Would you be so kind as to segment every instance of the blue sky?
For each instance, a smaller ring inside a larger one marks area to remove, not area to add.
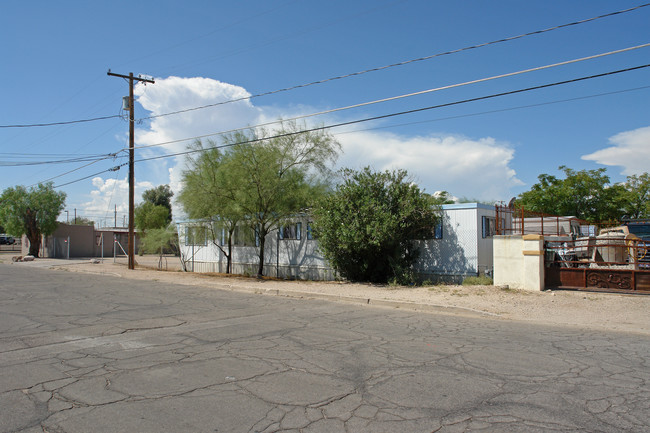
[[[57,122],[120,115],[121,97],[128,94],[128,83],[105,72],[144,74],[155,78],[156,84],[136,87],[136,119],[196,107],[326,79],[545,29],[646,4],[642,1],[559,0],[465,1],[384,0],[368,1],[162,1],[152,2],[25,1],[3,4],[0,126]],[[558,174],[558,165],[584,170],[605,167],[613,182],[625,181],[625,176],[650,170],[650,68],[553,87],[333,129],[344,150],[337,167],[405,168],[428,193],[444,189],[455,196],[487,201],[506,200],[532,187],[540,173]],[[648,7],[556,30],[284,92],[205,109],[137,122],[136,147],[210,134],[228,130],[471,81],[650,43],[650,11]],[[125,162],[125,153],[83,167],[92,161],[23,166],[17,163],[57,160],[116,153],[128,146],[128,123],[119,117],[87,123],[45,127],[0,128],[0,190],[16,185],[30,185],[50,179],[68,194],[66,210],[97,220],[99,225],[112,225],[116,205],[120,224],[127,209],[127,168],[100,173]],[[614,55],[308,118],[306,124],[331,124],[421,108],[649,64],[650,46]],[[145,189],[164,183],[179,191],[184,159],[177,157],[136,163],[136,202]],[[136,160],[185,150],[189,141],[144,148],[136,150]]]

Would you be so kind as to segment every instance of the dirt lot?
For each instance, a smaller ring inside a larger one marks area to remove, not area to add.
[[[92,263],[88,260],[71,260],[39,259],[31,263],[12,263],[13,266],[28,266],[51,267],[70,271],[109,275],[118,277],[162,281],[181,285],[199,285],[222,290],[233,290],[269,295],[328,299],[337,301],[448,314],[480,316],[497,320],[520,321],[562,326],[573,326],[598,330],[612,330],[650,335],[650,296],[563,291],[527,292],[492,286],[458,286],[400,287],[332,282],[317,282],[283,281],[186,273],[179,271],[178,262],[172,258],[166,260],[168,271],[154,270],[158,262],[157,257],[145,257],[136,258],[139,264],[136,270],[128,270],[124,258],[113,264],[113,258],[106,258],[103,263]],[[11,264],[11,255],[1,254],[0,261]]]

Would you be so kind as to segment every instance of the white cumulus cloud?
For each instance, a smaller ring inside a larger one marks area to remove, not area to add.
[[[629,131],[621,132],[609,138],[611,146],[597,151],[587,155],[582,156],[582,160],[587,160],[594,161],[600,164],[611,166],[621,166],[623,169],[622,174],[627,175],[640,174],[649,171],[650,163],[650,126]]]
[[[369,165],[375,170],[406,169],[418,184],[428,192],[445,190],[457,197],[485,200],[506,200],[511,196],[510,189],[521,184],[510,164],[514,156],[514,149],[506,143],[488,137],[472,139],[456,135],[403,136],[387,132],[362,131],[336,134],[336,138],[342,143],[343,152],[337,166],[358,169]],[[160,146],[150,146],[164,142],[217,133],[212,139],[219,142],[221,132],[319,111],[318,108],[296,105],[284,107],[274,106],[257,106],[247,99],[250,95],[244,88],[212,79],[199,77],[191,78],[171,77],[157,80],[155,84],[136,86],[137,102],[153,116],[238,99],[237,102],[150,119],[136,129],[136,146],[146,146],[136,151],[136,160],[185,151],[191,140]],[[168,183],[177,197],[182,187],[181,179],[185,157],[179,156],[136,163],[136,179],[149,185],[136,191],[136,202],[145,189]],[[91,193],[91,200],[85,204],[87,211],[98,212],[113,211],[114,203],[126,210],[126,181],[97,178],[93,183],[95,188]],[[184,218],[182,211],[172,199],[174,219]],[[335,123],[344,119],[330,118],[324,123]]]
[[[339,162],[341,166],[358,169],[368,165],[377,170],[405,169],[416,178],[417,183],[429,192],[444,190],[456,196],[482,200],[507,200],[510,195],[509,188],[523,184],[509,165],[514,156],[514,150],[506,143],[501,143],[492,138],[471,139],[460,136],[432,136],[404,137],[389,133],[363,132],[354,132],[338,136],[343,146],[344,154]]]
[[[128,178],[120,179],[96,177],[92,179],[93,189],[90,193],[90,199],[81,205],[82,211],[82,215],[92,215],[91,219],[95,219],[96,223],[103,225],[114,225],[113,217],[115,210],[120,217],[128,212],[128,195],[129,189]],[[155,186],[149,181],[138,182],[136,179],[136,184],[134,190],[136,203],[140,201],[140,197],[145,190]],[[117,224],[122,225],[122,219],[120,219]]]
[[[244,88],[212,79],[196,77],[192,78],[169,77],[165,79],[158,79],[155,84],[137,86],[135,92],[141,105],[154,116],[234,100],[238,101],[197,110],[193,110],[167,116],[153,118],[148,128],[137,130],[136,139],[138,145],[148,145],[200,135],[215,133],[225,130],[242,127],[255,123],[261,113],[247,99],[250,95]],[[166,148],[184,149],[187,143],[166,146]]]

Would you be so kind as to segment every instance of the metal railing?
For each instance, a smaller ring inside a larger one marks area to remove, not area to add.
[[[628,236],[606,236],[601,235],[562,240],[545,240],[545,262],[547,267],[572,268],[650,270],[650,242]]]
[[[495,206],[496,210],[496,230],[498,235],[514,235],[537,234],[547,236],[563,236],[576,237],[584,235],[595,234],[597,228],[586,221],[572,216],[559,216],[530,211],[520,207]]]

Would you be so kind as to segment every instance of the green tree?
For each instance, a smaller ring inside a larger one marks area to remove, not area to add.
[[[134,210],[134,219],[135,227],[144,234],[149,230],[154,229],[158,229],[166,227],[168,224],[169,210],[165,207],[160,205],[156,205],[150,202],[146,201],[136,206]]]
[[[209,237],[212,243],[222,251],[227,260],[226,273],[232,272],[232,256],[233,238],[236,227],[244,218],[244,210],[236,198],[241,185],[237,175],[233,160],[233,154],[224,152],[218,148],[214,142],[209,141],[206,147],[198,139],[189,148],[195,156],[188,157],[186,161],[187,168],[183,173],[183,186],[178,199],[187,215],[193,219],[209,221]],[[219,241],[223,230],[224,246]]]
[[[57,218],[63,209],[66,196],[64,192],[55,192],[51,182],[28,188],[21,186],[6,189],[0,197],[0,222],[13,236],[21,236],[25,234],[30,243],[29,254],[38,257],[41,243],[41,235],[48,235],[54,232],[57,226]]]
[[[519,195],[518,204],[531,211],[563,216],[572,216],[592,222],[611,221],[621,219],[623,212],[624,202],[624,187],[620,185],[611,185],[605,168],[576,171],[565,166],[560,166],[559,169],[564,172],[566,178],[562,179],[544,173],[538,176],[539,181],[530,190]]]
[[[167,252],[171,252],[176,253],[178,250],[178,235],[174,225],[170,225],[164,228],[160,228],[150,229],[142,239],[140,246],[140,253],[159,254],[159,268],[163,268],[163,255]]]
[[[94,221],[90,219],[79,216],[78,217],[71,219],[73,220],[69,222],[69,224],[74,225],[93,225],[94,227]]]
[[[650,218],[650,176],[647,172],[640,175],[632,175],[627,177],[627,181],[622,186],[624,189],[624,199],[623,212],[625,217],[635,219],[646,218]]]
[[[267,235],[284,221],[312,205],[315,199],[327,189],[327,177],[329,173],[329,164],[337,158],[340,145],[327,133],[321,130],[306,132],[302,132],[296,123],[289,122],[282,125],[280,129],[272,132],[262,129],[236,133],[224,137],[224,144],[230,147],[229,154],[232,163],[229,167],[229,172],[239,183],[235,199],[240,207],[248,225],[256,232],[259,243],[259,252],[258,276],[263,276],[265,242]]]
[[[432,198],[410,182],[406,171],[374,172],[368,167],[360,171],[346,169],[342,171],[343,180],[334,193],[325,196],[314,209],[314,228],[319,240],[319,244],[324,256],[341,275],[353,281],[366,281],[382,283],[393,281],[400,283],[411,282],[413,278],[411,267],[419,255],[413,241],[432,238],[436,224],[439,220],[439,207]]]
[[[171,199],[174,194],[173,193],[168,185],[159,185],[159,186],[145,191],[142,195],[143,200],[158,206],[162,206],[168,209],[168,222],[171,222],[172,218],[172,212]]]

